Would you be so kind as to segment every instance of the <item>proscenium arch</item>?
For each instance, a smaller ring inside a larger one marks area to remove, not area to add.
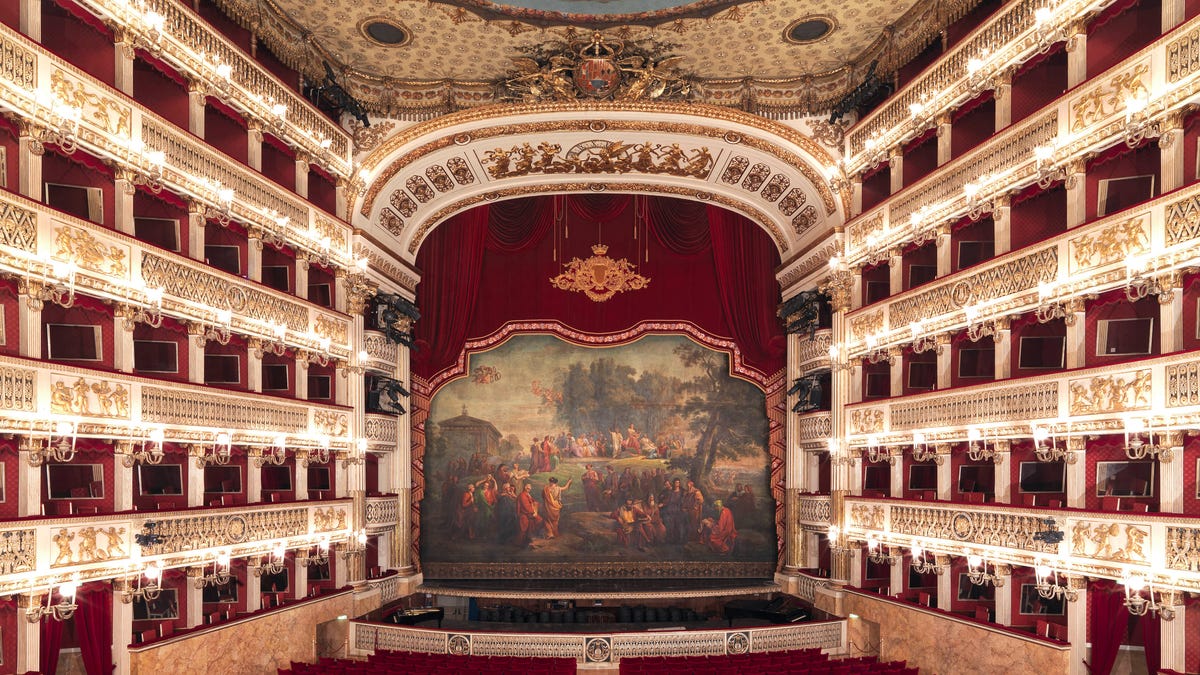
[[[592,103],[490,106],[456,113],[405,128],[363,158],[360,191],[349,196],[347,219],[381,242],[392,242],[392,254],[412,265],[426,235],[447,218],[484,202],[538,194],[601,191],[654,194],[713,203],[743,215],[768,233],[786,265],[845,221],[849,194],[833,194],[824,177],[825,168],[836,160],[813,139],[788,126],[728,108],[676,103]],[[599,146],[625,149],[624,165],[572,163],[570,159]],[[640,163],[628,161],[644,144],[650,147]],[[495,159],[512,153],[509,162]]]

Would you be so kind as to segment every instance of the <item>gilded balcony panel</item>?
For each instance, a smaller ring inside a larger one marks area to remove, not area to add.
[[[368,356],[367,366],[390,374],[395,370],[398,359],[398,345],[386,337],[381,331],[367,330],[363,332],[364,348]]]
[[[133,559],[139,564],[156,563],[168,568],[193,565],[211,560],[220,550],[236,558],[269,552],[281,543],[288,548],[308,547],[322,541],[340,541],[348,535],[350,500],[330,500],[289,505],[243,505],[232,508],[168,511],[134,514],[127,513],[65,518],[54,517],[23,521],[21,528],[0,531],[0,592],[9,593],[29,589],[32,580],[34,586],[50,586],[70,579],[87,580],[127,577]],[[158,543],[139,546],[134,536],[151,533],[159,537]]]
[[[1200,405],[1200,361],[1192,361],[1184,363],[1171,364],[1166,367],[1167,388],[1166,397],[1166,406],[1171,407],[1176,407]]]
[[[825,528],[832,522],[831,499],[828,495],[797,495],[797,522],[801,524],[814,525]]]
[[[832,417],[829,411],[802,414],[798,418],[798,440],[805,445],[818,444],[823,447],[826,445],[827,440],[833,436]]]
[[[399,422],[396,415],[366,413],[365,418],[365,437],[372,446],[381,446],[387,449],[394,449],[398,440]]]
[[[804,335],[800,341],[797,355],[798,369],[799,373],[805,373],[829,368],[829,350],[832,340],[832,333],[830,329],[819,329],[809,337]]]
[[[36,54],[8,35],[0,33],[0,78],[27,90],[33,90],[37,80],[37,59]]]
[[[890,432],[930,428],[964,426],[982,423],[1027,420],[1054,419],[1059,415],[1059,381],[1050,381],[1031,384],[1020,383],[1008,385],[998,382],[986,387],[978,387],[962,393],[924,397],[914,401],[906,398],[890,404]]]
[[[366,502],[366,509],[365,518],[366,526],[370,529],[385,529],[397,525],[399,504],[396,495],[380,497],[367,497]]]
[[[37,411],[37,371],[27,368],[16,367],[5,363],[0,368],[0,409],[8,411],[25,412],[31,413]]]

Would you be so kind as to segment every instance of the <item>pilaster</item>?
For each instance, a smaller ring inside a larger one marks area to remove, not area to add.
[[[945,443],[939,443],[935,445],[936,453],[945,460],[937,464],[937,499],[943,501],[948,501],[952,499],[953,482],[954,480],[952,463],[950,459],[952,445]]]

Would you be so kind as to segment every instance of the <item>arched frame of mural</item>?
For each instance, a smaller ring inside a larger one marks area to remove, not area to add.
[[[625,577],[647,576],[654,577],[668,573],[676,576],[727,577],[770,576],[783,559],[785,517],[783,485],[786,452],[784,434],[786,396],[784,370],[768,375],[743,364],[738,346],[731,340],[710,335],[690,322],[644,321],[627,330],[614,333],[594,334],[577,331],[557,321],[523,321],[509,323],[491,335],[467,342],[454,365],[436,374],[429,381],[414,375],[411,402],[413,477],[413,495],[412,559],[419,567],[421,534],[420,506],[425,497],[424,455],[425,449],[425,424],[429,417],[433,397],[440,388],[469,375],[467,368],[470,354],[491,350],[517,335],[551,335],[572,344],[588,347],[606,347],[630,344],[648,335],[681,335],[707,348],[729,355],[730,376],[750,382],[764,391],[768,424],[769,484],[775,511],[776,562],[774,566],[757,563],[680,562],[668,566],[632,566],[613,563],[567,563],[552,571],[560,577],[575,575],[584,578],[611,576],[616,568]],[[456,573],[471,576],[490,576],[486,564],[470,565],[457,564]]]
[[[362,159],[361,181],[350,186],[345,217],[410,265],[428,232],[449,217],[484,202],[538,194],[602,191],[658,194],[717,204],[747,217],[771,236],[785,265],[844,223],[850,194],[831,192],[823,171],[836,160],[814,140],[790,127],[739,111],[711,106],[676,104],[616,104],[598,103],[495,106],[460,112],[408,127],[388,138]],[[660,154],[656,164],[644,170],[635,166],[568,166],[560,163],[543,170],[540,153],[523,167],[516,161],[503,173],[487,157],[496,150],[513,151],[515,157],[526,143],[532,149],[558,146],[563,157],[583,147],[612,143],[626,149],[649,143]],[[674,148],[693,159],[702,152],[713,160],[705,171],[692,166],[685,169],[665,156]]]

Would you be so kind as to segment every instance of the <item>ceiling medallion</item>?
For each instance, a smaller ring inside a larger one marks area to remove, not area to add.
[[[575,258],[564,265],[564,272],[550,280],[552,285],[561,290],[582,292],[594,302],[605,302],[618,292],[640,290],[648,286],[650,279],[637,273],[633,264],[625,259],[614,260],[606,255],[608,247],[602,244],[592,246],[593,255],[586,260]]]
[[[809,15],[799,18],[788,25],[783,34],[784,40],[789,43],[796,44],[809,44],[821,41],[833,33],[837,26],[836,22],[832,17],[821,15]]]
[[[572,101],[584,99],[626,101],[657,100],[687,100],[693,95],[690,80],[676,68],[683,57],[661,55],[670,45],[655,45],[649,50],[632,47],[619,40],[609,40],[596,31],[589,42],[561,43],[549,49],[539,46],[528,56],[512,58],[516,70],[498,84],[502,100],[528,103],[544,101]]]

